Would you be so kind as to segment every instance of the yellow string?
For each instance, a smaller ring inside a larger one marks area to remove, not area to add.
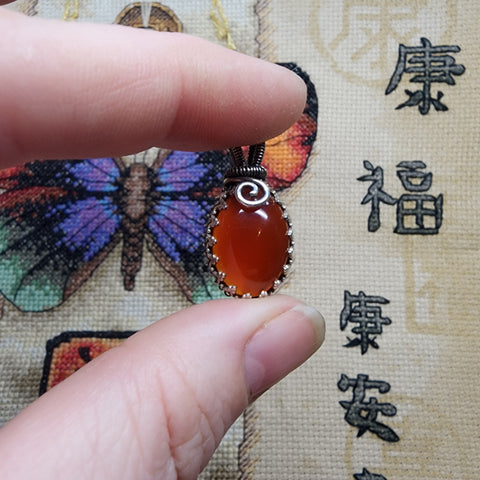
[[[73,2],[70,0],[66,0],[64,9],[63,20],[66,21],[72,21],[76,20],[79,16],[79,0],[73,0]]]
[[[221,0],[212,0],[212,8],[210,12],[210,17],[214,24],[216,28],[217,33],[217,37],[221,40],[226,41],[227,47],[233,50],[237,50],[232,38],[228,22],[221,4]]]

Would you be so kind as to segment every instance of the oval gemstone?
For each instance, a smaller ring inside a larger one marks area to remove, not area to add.
[[[236,286],[236,295],[249,294],[253,297],[258,297],[263,291],[267,291],[273,287],[275,281],[283,275],[283,266],[287,263],[289,255],[288,250],[292,244],[288,234],[289,226],[283,215],[283,210],[271,195],[263,205],[255,207],[248,207],[239,202],[233,194],[226,198],[226,207],[217,214],[218,225],[212,229],[212,236],[217,240],[212,248],[212,252],[218,259],[216,266],[217,271],[225,273],[224,283],[229,286]]]

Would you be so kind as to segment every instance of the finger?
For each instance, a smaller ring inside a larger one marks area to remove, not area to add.
[[[285,295],[255,300],[221,300],[198,305],[164,319],[132,337],[121,346],[102,355],[41,397],[0,431],[0,479],[30,479],[35,471],[35,478],[128,478],[195,479],[210,457],[225,432],[250,401],[308,358],[322,344],[324,333],[323,318],[314,310]]]
[[[137,152],[155,145],[162,147],[197,151],[258,143],[282,132],[298,118],[305,104],[305,87],[301,79],[286,69],[183,34],[163,33],[112,25],[71,23],[33,18],[0,10],[0,29],[2,36],[0,48],[0,159],[4,164],[36,158],[61,158],[114,156]]]

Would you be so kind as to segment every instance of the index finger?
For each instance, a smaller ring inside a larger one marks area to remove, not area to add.
[[[0,30],[2,34],[0,51],[0,167],[36,158],[71,158],[127,155],[154,146],[186,150],[205,150],[258,143],[279,134],[291,125],[301,113],[305,104],[305,87],[302,80],[286,69],[227,49],[184,34],[162,33],[111,25],[70,23],[27,17],[0,9]]]

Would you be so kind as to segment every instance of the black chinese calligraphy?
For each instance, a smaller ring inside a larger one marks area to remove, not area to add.
[[[379,346],[376,341],[377,336],[382,334],[384,325],[391,325],[391,319],[387,317],[382,316],[382,311],[380,305],[388,304],[389,300],[380,296],[367,296],[362,290],[357,295],[353,295],[348,291],[344,291],[344,307],[340,315],[340,327],[342,331],[346,329],[349,323],[356,324],[350,331],[358,336],[352,339],[346,337],[349,341],[344,347],[353,347],[360,346],[362,355],[368,351],[369,346],[378,350]]]
[[[369,431],[385,441],[390,442],[396,442],[400,439],[393,429],[382,423],[376,420],[379,414],[390,417],[396,415],[397,411],[396,407],[390,403],[379,403],[376,397],[370,397],[366,402],[366,392],[370,389],[376,389],[382,394],[387,393],[390,389],[390,384],[384,381],[378,380],[370,380],[368,375],[358,373],[357,378],[350,378],[343,373],[337,385],[342,392],[346,392],[349,388],[353,388],[353,397],[351,401],[339,401],[340,405],[346,410],[345,419],[350,425],[358,428],[357,438],[361,436],[366,432]]]
[[[396,172],[403,186],[407,191],[416,193],[403,195],[398,199],[397,206],[397,224],[395,229],[395,233],[404,234],[437,234],[442,223],[443,205],[443,195],[434,196],[423,193],[417,193],[428,191],[432,184],[432,173],[421,172],[420,169],[426,168],[426,164],[421,161],[407,161],[398,163],[397,168],[403,169]]]
[[[418,106],[420,113],[425,116],[430,110],[432,104],[436,111],[445,111],[449,109],[441,100],[444,95],[439,89],[436,98],[432,97],[431,91],[432,83],[444,83],[448,85],[456,85],[453,75],[458,76],[464,74],[465,68],[462,64],[456,64],[453,56],[447,54],[461,51],[460,46],[452,45],[433,46],[427,38],[421,38],[421,46],[406,46],[400,43],[398,59],[395,70],[386,89],[385,94],[388,95],[396,89],[401,80],[403,74],[413,74],[410,83],[423,83],[423,88],[413,92],[407,89],[405,93],[409,96],[408,100],[395,108],[400,109],[406,107]]]
[[[359,177],[357,180],[362,181],[370,181],[371,183],[370,187],[368,188],[367,195],[363,198],[361,203],[364,204],[371,202],[371,211],[368,220],[368,231],[373,232],[377,231],[380,227],[380,203],[384,203],[389,205],[393,205],[396,203],[396,199],[391,196],[387,193],[383,191],[384,181],[384,174],[383,170],[380,166],[374,167],[367,159],[363,163],[365,169],[372,173]]]
[[[354,474],[354,476],[355,480],[388,480],[382,475],[371,473],[365,468],[364,467],[362,473]]]
[[[410,193],[402,195],[397,199],[387,193],[383,190],[384,180],[383,168],[379,166],[374,166],[367,159],[363,163],[364,168],[372,173],[361,176],[357,180],[371,182],[366,195],[362,200],[361,204],[371,203],[371,209],[368,221],[368,232],[376,232],[381,227],[380,214],[380,204],[396,205],[396,225],[394,232],[400,234],[418,234],[425,235],[438,234],[442,224],[443,212],[443,194],[436,196],[424,193],[430,189],[433,176],[431,172],[420,171],[426,168],[426,164],[421,161],[402,161],[397,166],[397,175],[405,189]]]

